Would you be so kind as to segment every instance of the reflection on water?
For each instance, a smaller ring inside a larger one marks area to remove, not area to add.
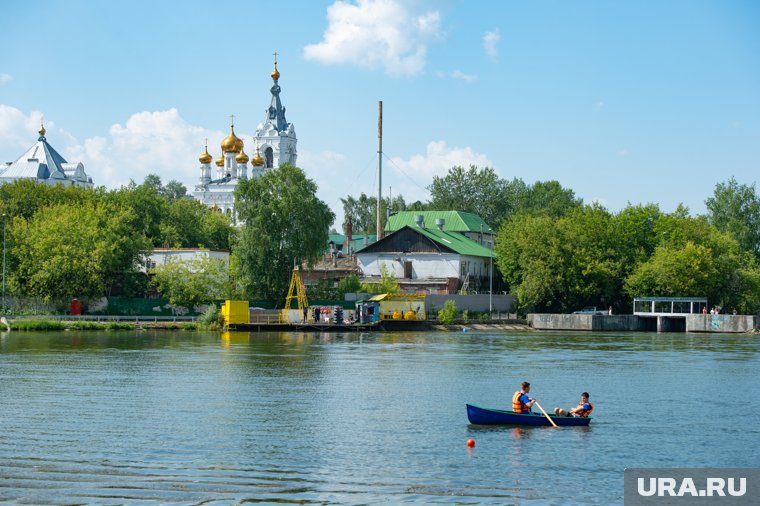
[[[111,503],[291,502],[328,504],[402,502],[558,504],[621,504],[624,467],[758,467],[760,406],[755,387],[759,369],[757,336],[688,334],[440,332],[432,333],[269,333],[107,332],[13,333],[0,336],[0,428],[0,498],[36,504]],[[589,391],[596,408],[591,426],[566,428],[468,425],[464,403],[509,409],[512,394],[525,379],[532,382],[532,392],[545,408],[573,405],[581,391]],[[704,416],[684,430],[683,418],[714,409],[716,391],[742,401],[732,418]],[[474,449],[465,447],[468,438],[477,440]]]

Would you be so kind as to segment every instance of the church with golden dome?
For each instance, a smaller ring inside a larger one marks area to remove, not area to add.
[[[276,52],[272,74],[273,84],[270,90],[272,96],[270,105],[265,112],[265,120],[258,125],[249,150],[253,155],[251,159],[245,152],[245,142],[236,135],[234,129],[234,116],[231,117],[230,134],[221,141],[221,153],[215,161],[209,152],[207,142],[203,153],[199,156],[200,168],[200,181],[192,193],[195,198],[210,207],[229,216],[237,223],[237,219],[234,207],[234,191],[239,181],[251,177],[259,177],[266,171],[287,163],[296,165],[297,153],[297,138],[293,124],[286,121],[285,114],[286,108],[281,104],[280,95],[281,89],[278,82],[281,75],[277,67]],[[213,161],[216,169],[211,169]]]

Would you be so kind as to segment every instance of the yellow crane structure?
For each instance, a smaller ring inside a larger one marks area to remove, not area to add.
[[[281,313],[281,322],[290,322],[291,320],[290,314],[292,300],[297,299],[298,319],[302,315],[303,309],[309,306],[305,288],[303,281],[301,277],[299,267],[295,266],[293,269],[289,288],[284,307]]]

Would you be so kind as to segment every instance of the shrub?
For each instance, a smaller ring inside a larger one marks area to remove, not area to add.
[[[455,301],[451,300],[447,300],[444,304],[443,308],[438,312],[438,322],[444,325],[450,325],[454,323],[456,319],[457,313],[457,307]]]
[[[210,327],[214,324],[219,324],[221,315],[219,309],[215,304],[211,304],[203,314],[198,318],[198,322],[202,325],[206,327]]]

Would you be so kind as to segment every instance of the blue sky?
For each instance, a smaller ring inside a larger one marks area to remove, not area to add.
[[[735,177],[742,184],[755,184],[760,173],[760,3],[752,0],[599,2],[435,1],[366,0],[214,3],[197,1],[129,2],[5,0],[0,25],[0,160],[13,161],[36,140],[40,117],[44,115],[48,141],[70,161],[82,161],[97,185],[115,187],[156,172],[166,181],[176,178],[192,189],[198,178],[198,157],[208,136],[210,154],[218,157],[220,140],[227,134],[230,114],[235,114],[236,129],[251,155],[251,136],[269,104],[273,51],[278,51],[283,103],[298,135],[299,166],[319,184],[319,194],[342,219],[339,197],[376,192],[377,101],[384,100],[384,150],[383,193],[403,194],[408,201],[428,198],[425,188],[435,175],[444,175],[452,165],[489,165],[505,178],[519,177],[528,182],[555,179],[589,203],[596,200],[615,212],[632,203],[657,203],[667,212],[681,203],[700,214],[716,183]]]

